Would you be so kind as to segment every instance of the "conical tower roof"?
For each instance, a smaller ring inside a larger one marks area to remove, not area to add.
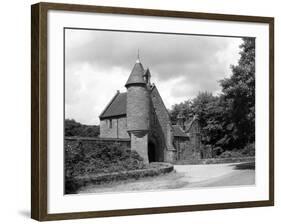
[[[144,72],[145,72],[143,67],[140,61],[139,60],[138,58],[129,77],[125,85],[125,87],[128,87],[129,85],[136,84],[146,84],[146,83],[143,76],[144,76]]]

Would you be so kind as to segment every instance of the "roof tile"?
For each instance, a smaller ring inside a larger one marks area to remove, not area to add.
[[[173,129],[173,132],[174,136],[179,137],[188,137],[188,136],[179,125],[172,125]]]
[[[125,117],[126,113],[126,103],[127,93],[118,93],[116,96],[100,116],[101,119],[112,117],[120,116],[124,115]]]
[[[125,85],[127,87],[129,86],[127,85],[136,84],[146,84],[146,83],[143,76],[144,76],[144,72],[145,72],[143,67],[141,63],[140,62],[136,62],[136,64],[135,64],[133,69]]]

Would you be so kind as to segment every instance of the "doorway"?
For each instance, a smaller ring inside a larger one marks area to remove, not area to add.
[[[149,163],[154,162],[156,162],[156,151],[155,144],[151,142],[149,142],[148,145],[148,155]]]

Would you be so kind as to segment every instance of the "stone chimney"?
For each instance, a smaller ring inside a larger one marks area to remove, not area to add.
[[[182,110],[181,110],[177,116],[177,125],[179,125],[185,132],[185,117]]]

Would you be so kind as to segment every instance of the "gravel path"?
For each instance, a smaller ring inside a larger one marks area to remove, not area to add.
[[[78,193],[91,193],[114,192],[124,192],[137,191],[173,189],[186,188],[209,187],[230,186],[251,185],[255,184],[255,170],[246,169],[242,170],[235,169],[236,164],[212,164],[208,165],[175,165],[174,167],[175,171],[171,173],[155,177],[150,177],[137,180],[130,180],[95,186],[91,185],[81,188]]]

